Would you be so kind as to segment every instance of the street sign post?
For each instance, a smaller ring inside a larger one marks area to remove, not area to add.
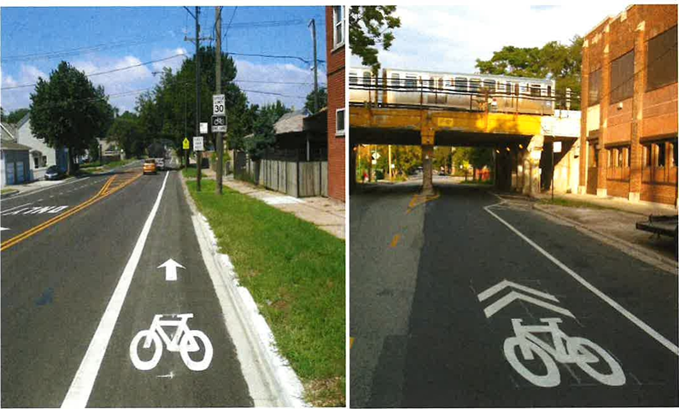
[[[211,118],[212,128],[212,132],[214,133],[223,132],[227,132],[227,120],[225,115],[213,115]]]
[[[225,95],[223,94],[219,94],[217,95],[213,95],[213,115],[222,115],[222,116],[226,114],[225,107]]]
[[[203,139],[205,139],[201,136],[195,136],[197,137],[193,137],[193,150],[197,152],[204,151],[204,146]]]
[[[208,123],[204,122],[201,122],[200,125],[200,133],[203,134],[207,134],[208,132]]]

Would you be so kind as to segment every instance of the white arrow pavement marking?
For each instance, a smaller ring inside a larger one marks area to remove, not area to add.
[[[479,301],[483,301],[494,295],[499,292],[505,288],[509,287],[513,287],[529,293],[535,295],[543,297],[555,302],[559,302],[558,299],[550,294],[536,290],[532,288],[512,282],[507,280],[503,280],[503,281],[487,289],[478,295]]]
[[[506,295],[483,310],[487,318],[489,318],[515,300],[522,300],[556,312],[573,318],[576,318],[569,310],[556,306],[525,294],[524,294],[513,291]]]
[[[186,268],[170,258],[164,263],[157,267],[160,268],[165,268],[166,276],[166,281],[177,281],[177,267],[184,269]]]

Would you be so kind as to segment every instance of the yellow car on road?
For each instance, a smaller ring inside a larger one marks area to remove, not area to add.
[[[147,159],[144,161],[143,168],[143,173],[146,174],[156,174],[157,172],[156,164],[154,159]]]

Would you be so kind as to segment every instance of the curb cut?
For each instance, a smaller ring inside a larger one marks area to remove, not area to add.
[[[257,364],[255,379],[246,378],[255,407],[310,407],[303,399],[304,389],[301,382],[285,358],[278,354],[273,334],[264,317],[260,314],[257,306],[248,289],[241,286],[228,255],[220,253],[215,236],[206,218],[198,209],[189,191],[181,171],[178,174],[184,195],[191,210],[193,224],[208,270],[217,270],[219,278],[215,284],[226,289],[232,302],[233,312],[241,327],[242,334],[247,340],[248,346],[239,347],[234,336],[232,335],[239,359],[245,356]],[[249,363],[240,362],[242,370]],[[245,376],[247,371],[243,370]]]
[[[674,260],[670,260],[669,258],[656,253],[643,247],[627,241],[595,230],[588,226],[561,215],[551,212],[540,205],[536,203],[532,205],[532,209],[560,220],[582,230],[589,235],[605,243],[613,246],[619,249],[625,250],[625,253],[640,260],[670,273],[677,275],[679,274],[678,269],[679,264]]]

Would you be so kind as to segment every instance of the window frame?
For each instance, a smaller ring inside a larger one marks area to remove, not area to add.
[[[346,108],[342,107],[344,108],[340,108],[336,109],[335,116],[335,137],[344,137],[346,133]],[[339,115],[341,111],[342,113],[343,120],[339,122]],[[338,125],[341,123],[342,125],[342,130],[338,129]]]
[[[345,15],[344,6],[332,6],[333,20],[333,50],[339,48],[345,44],[345,38],[344,27]],[[342,34],[340,42],[336,37],[338,30],[337,32],[338,25]],[[339,21],[338,21],[338,10],[340,10],[341,14]]]

